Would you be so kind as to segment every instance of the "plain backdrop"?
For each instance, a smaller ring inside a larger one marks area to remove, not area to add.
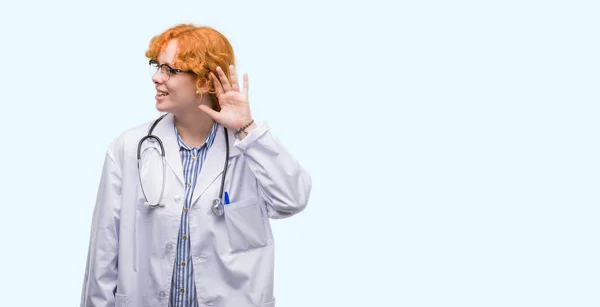
[[[269,122],[273,133],[312,175],[313,189],[307,209],[291,219],[272,221],[276,242],[275,294],[279,307],[322,306],[487,306],[600,306],[599,190],[600,180],[599,112],[600,46],[598,38],[600,6],[597,1],[434,1],[115,1],[12,1],[0,3],[0,45],[1,133],[0,292],[3,306],[78,306],[80,297],[93,207],[105,150],[110,142],[124,130],[155,118],[154,91],[144,54],[151,37],[180,22],[212,26],[229,37],[237,56],[238,73],[249,73],[251,109],[256,120]]]

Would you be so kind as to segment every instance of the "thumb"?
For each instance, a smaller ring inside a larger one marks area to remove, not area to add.
[[[218,122],[220,118],[220,113],[212,109],[206,105],[202,104],[198,106],[198,108],[209,115],[211,117],[216,121]]]

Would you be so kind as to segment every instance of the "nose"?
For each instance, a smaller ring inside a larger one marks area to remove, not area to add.
[[[152,74],[152,80],[155,85],[161,84],[164,83],[164,80],[161,75],[161,71],[159,69],[153,76]]]

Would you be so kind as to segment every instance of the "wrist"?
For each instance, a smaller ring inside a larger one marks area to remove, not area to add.
[[[249,133],[255,129],[256,129],[257,126],[253,119],[251,120],[250,120],[243,126],[237,129],[234,133],[235,136],[240,140],[241,140],[246,137]]]

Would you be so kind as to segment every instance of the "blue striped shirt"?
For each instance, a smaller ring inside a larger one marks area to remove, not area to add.
[[[190,231],[188,215],[188,210],[191,206],[192,194],[208,150],[214,142],[218,125],[216,121],[201,147],[194,148],[187,145],[181,139],[175,127],[175,132],[179,146],[183,167],[185,182],[185,201],[180,223],[180,228],[178,237],[175,261],[172,279],[172,283],[170,295],[170,306],[175,307],[198,307],[196,289],[194,282],[193,266],[191,260]]]

